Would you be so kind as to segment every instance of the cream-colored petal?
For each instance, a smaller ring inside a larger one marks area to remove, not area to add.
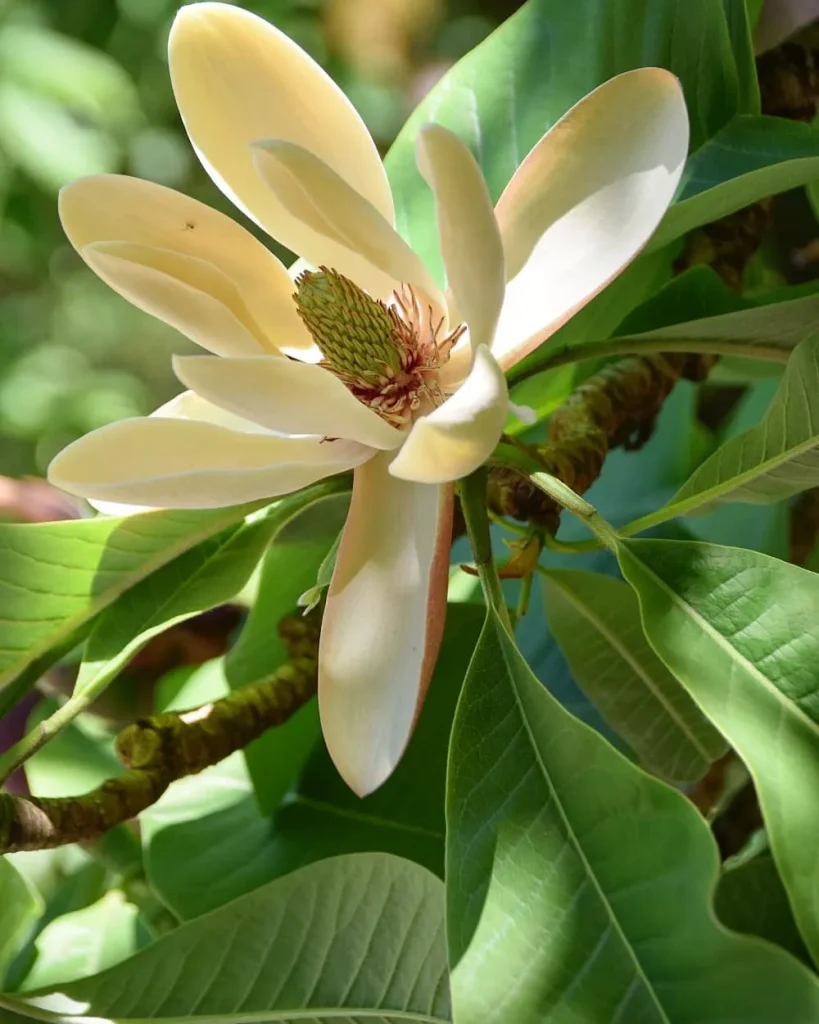
[[[278,355],[278,350],[270,346],[248,315],[242,316],[242,304],[231,282],[213,265],[186,255],[125,242],[100,242],[87,245],[81,253],[89,266],[108,284],[137,307],[167,323],[204,348],[219,355],[260,355],[266,352]]]
[[[47,474],[52,484],[78,496],[102,501],[170,508],[208,508],[223,507],[291,492],[323,478],[351,468],[371,457],[372,450],[354,442],[338,441],[323,442],[318,438],[287,438],[238,432],[217,424],[185,419],[140,418],[123,420],[101,428],[70,444],[52,460]]]
[[[192,391],[185,391],[165,403],[151,414],[152,418],[171,418],[197,420],[215,424],[245,433],[268,433],[264,428],[255,423],[232,414],[207,401]],[[89,504],[99,512],[111,516],[124,516],[151,510],[151,506],[140,505],[89,499]]]
[[[65,187],[59,196],[59,212],[66,235],[82,256],[87,247],[99,242],[128,242],[134,245],[170,251],[209,264],[229,281],[244,313],[233,312],[241,319],[245,314],[252,319],[268,342],[265,347],[276,346],[296,357],[313,348],[312,339],[299,318],[292,297],[294,289],[289,273],[282,263],[246,230],[228,217],[185,195],[151,182],[120,175],[107,174],[80,179]]]
[[[210,402],[192,390],[188,390],[177,395],[150,414],[152,418],[166,418],[194,420],[216,424],[243,433],[267,434],[269,431],[259,424],[243,417],[234,414]]]
[[[508,287],[493,349],[504,369],[508,369],[558,329],[626,267],[650,238],[674,196],[686,159],[689,132],[686,106],[678,80],[666,70],[651,68],[627,72],[603,84],[574,106],[540,141],[521,164],[498,202],[496,212],[504,244]]]
[[[295,248],[311,264],[329,266],[353,280],[376,297],[385,298],[401,283],[409,283],[422,289],[439,307],[443,307],[443,297],[423,263],[378,210],[345,182],[343,178],[310,151],[294,143],[282,140],[265,140],[254,144],[254,154],[259,173],[292,216],[300,221],[305,230],[303,238]]]
[[[356,470],[352,498],[324,614],[319,651],[319,707],[323,733],[330,754],[343,779],[362,797],[380,786],[394,770],[406,746],[435,663],[443,629],[451,542],[452,488],[412,484],[392,478],[386,471],[387,454],[382,454]]]
[[[473,350],[482,344],[491,344],[503,301],[505,286],[504,254],[500,233],[484,178],[472,154],[455,134],[439,125],[427,124],[418,132],[416,157],[419,169],[435,194],[441,246],[449,284],[459,311],[468,325]]]
[[[305,147],[335,170],[353,188],[372,203],[389,222],[393,223],[393,203],[388,181],[373,140],[350,101],[313,59],[278,29],[239,7],[218,3],[196,3],[180,9],[169,37],[169,64],[175,96],[188,134],[204,165],[218,186],[259,224],[290,249],[297,250],[304,240],[304,225],[292,216],[257,173],[250,144],[264,139],[284,139]]]
[[[199,395],[231,413],[245,417],[272,431],[294,434],[310,434],[356,441],[380,449],[396,448],[404,435],[355,398],[340,380],[324,368],[288,359],[267,357],[236,359],[190,356],[174,358],[174,370],[180,380]]]
[[[475,353],[472,369],[461,387],[438,408],[415,422],[404,444],[389,467],[389,471],[393,476],[422,483],[435,484],[457,480],[472,472],[485,462],[499,441],[508,417],[509,403],[505,377],[488,348],[481,345]]]

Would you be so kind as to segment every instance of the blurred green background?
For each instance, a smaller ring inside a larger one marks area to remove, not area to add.
[[[96,279],[67,244],[58,222],[56,200],[60,186],[82,175],[112,171],[128,173],[170,186],[234,214],[196,162],[175,109],[166,63],[166,39],[178,0],[0,0],[0,476],[41,475],[54,453],[77,436],[114,419],[147,413],[180,389],[170,371],[170,353],[192,347],[179,334],[128,305]],[[506,0],[259,0],[239,4],[284,29],[328,69],[359,109],[382,150],[386,150],[412,108],[449,65],[475,45],[520,5]]]

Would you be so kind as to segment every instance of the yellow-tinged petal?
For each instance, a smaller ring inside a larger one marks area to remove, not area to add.
[[[269,343],[290,354],[301,356],[314,350],[313,341],[298,317],[292,298],[293,286],[289,273],[282,263],[246,230],[226,216],[187,196],[157,184],[126,176],[109,174],[83,178],[65,187],[60,193],[59,211],[64,230],[75,248],[84,256],[87,247],[100,242],[127,242],[135,245],[170,251],[207,263],[229,280],[242,305]]]
[[[168,508],[208,508],[223,507],[291,492],[328,476],[350,469],[371,457],[372,450],[351,441],[322,442],[320,438],[285,438],[265,434],[240,432],[215,423],[158,417],[122,420],[91,432],[63,449],[50,464],[47,476],[52,484],[78,496],[96,500]]]
[[[504,369],[508,369],[558,329],[623,270],[649,240],[674,196],[686,160],[689,132],[686,106],[678,80],[666,70],[650,68],[623,73],[602,85],[576,104],[540,141],[521,164],[497,204],[496,211],[504,245],[508,286],[493,349]]]
[[[480,346],[475,353],[472,369],[461,387],[439,407],[414,423],[404,444],[389,467],[390,474],[403,479],[428,484],[434,484],[457,480],[472,472],[485,462],[499,441],[508,417],[509,402],[505,377],[487,346]]]
[[[389,184],[373,140],[351,103],[323,70],[293,41],[262,19],[233,5],[217,3],[195,3],[179,10],[169,38],[169,64],[175,96],[188,134],[204,165],[218,186],[259,224],[290,249],[297,249],[304,236],[304,226],[292,216],[260,177],[253,162],[252,143],[273,138],[284,139],[305,147],[334,169],[352,187],[368,200],[392,224],[393,206]]]
[[[328,370],[314,365],[287,359],[266,357],[234,359],[217,359],[206,356],[185,356],[174,358],[174,369],[178,378],[202,397],[231,412],[248,418],[270,430],[291,434],[310,434],[356,441],[380,449],[396,448],[402,441],[402,433],[356,399],[344,384]]]
[[[253,146],[258,171],[277,197],[304,229],[303,236],[294,247],[304,258],[315,266],[326,265],[345,275],[376,297],[385,298],[403,281],[420,288],[442,308],[443,298],[432,277],[419,258],[378,210],[317,156],[302,146],[283,140],[263,140]]]
[[[440,125],[428,124],[421,129],[417,141],[417,160],[419,169],[435,194],[441,246],[449,283],[459,312],[468,325],[473,351],[481,344],[491,344],[503,301],[505,286],[504,253],[498,226],[484,178],[472,154],[456,135]]]
[[[226,411],[207,401],[191,391],[185,391],[161,406],[151,414],[151,418],[173,418],[195,420],[218,424],[244,433],[268,433],[258,425]],[[111,516],[126,516],[150,510],[152,506],[89,499],[89,504],[99,512]]]
[[[323,733],[330,754],[343,779],[362,797],[380,786],[394,770],[406,746],[433,670],[443,630],[451,544],[452,488],[412,484],[392,478],[385,469],[389,456],[383,453],[356,470],[352,498],[324,614],[319,651],[319,706]]]
[[[278,350],[268,343],[245,309],[232,282],[211,264],[180,253],[124,242],[101,242],[88,245],[81,252],[89,266],[109,285],[139,308],[171,325],[199,345],[219,355],[260,355],[266,352],[278,355]]]

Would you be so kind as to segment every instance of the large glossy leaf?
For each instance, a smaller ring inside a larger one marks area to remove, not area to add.
[[[726,931],[717,922],[709,905],[718,870],[718,852],[704,820],[681,794],[630,764],[599,736],[565,712],[534,677],[495,615],[490,614],[464,687],[452,738],[448,800],[447,925],[455,1018],[473,1024],[577,1024],[582,1021],[633,1024],[771,1024],[776,1020],[807,1024],[819,1017],[819,981],[783,951]]]
[[[619,555],[622,572],[638,593],[645,632],[655,650],[744,760],[754,778],[768,830],[771,847],[805,941],[815,958],[819,955],[819,861],[815,855],[819,824],[819,696],[819,575],[756,552],[700,543],[644,540],[620,542]]]
[[[781,118],[758,116],[740,116],[733,120],[692,154],[686,166],[681,194],[666,215],[650,244],[657,249],[700,225],[726,216],[767,196],[804,185],[819,177],[819,132],[814,126]]]
[[[606,80],[623,71],[645,66],[664,66],[679,75],[685,89],[692,125],[692,146],[697,147],[742,110],[738,77],[724,9],[713,0],[577,0],[569,4],[551,0],[531,0],[444,76],[414,112],[389,153],[386,166],[395,192],[398,228],[432,268],[440,268],[433,198],[415,166],[414,141],[420,126],[429,121],[444,124],[459,135],[478,159],[493,198],[497,198],[517,167],[546,130],[579,99]]]
[[[280,879],[196,921],[190,922],[125,962],[97,976],[60,987],[51,998],[38,996],[38,1007],[28,1010],[23,1000],[2,1000],[8,1010],[0,1016],[5,1024],[42,1016],[42,1008],[69,1014],[74,1022],[127,1019],[179,1022],[201,1019],[216,1021],[319,1022],[366,1020],[376,1024],[392,1024],[396,1020],[433,1024],[451,1021],[443,928],[443,884],[419,866],[387,855],[370,854],[331,859]]]
[[[667,511],[680,515],[717,502],[741,502],[755,504],[768,504],[783,500],[819,484],[819,334],[814,334],[799,345],[792,355],[775,396],[764,418],[759,424],[731,439],[702,464],[671,500]]]
[[[642,631],[638,601],[628,585],[610,576],[574,570],[549,570],[544,579],[546,607],[550,626],[569,663],[576,680],[615,731],[622,736],[648,770],[675,782],[691,782],[702,776],[713,761],[725,751],[727,745],[687,693],[649,646]]]
[[[409,747],[396,772],[380,790],[365,799],[356,798],[337,774],[322,743],[317,746],[298,783],[271,820],[259,812],[240,754],[195,777],[175,783],[157,804],[141,817],[149,878],[168,906],[185,919],[200,915],[261,884],[324,857],[360,851],[387,851],[411,859],[443,877],[444,855],[444,799],[447,743],[459,690],[483,621],[482,607],[460,603],[449,607],[446,632],[430,689]],[[217,662],[188,680],[169,706],[188,706],[223,695],[228,689]],[[310,713],[309,724],[318,730],[314,704],[298,713]],[[279,727],[270,731],[271,745],[280,735]]]
[[[7,858],[0,858],[0,928],[0,987],[8,967],[18,950],[25,940],[28,931],[35,923],[43,908],[42,901],[34,888]]]
[[[4,567],[0,585],[0,689],[12,681],[28,666],[62,644],[119,596],[172,560],[244,518],[259,504],[214,510],[151,512],[125,518],[103,517],[91,520],[30,525],[0,524],[0,563]]]

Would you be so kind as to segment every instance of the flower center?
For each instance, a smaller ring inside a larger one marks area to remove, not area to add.
[[[446,397],[439,382],[439,369],[448,359],[452,348],[466,328],[462,325],[442,337],[443,318],[437,319],[430,305],[425,305],[411,285],[403,285],[387,303],[374,299],[344,276],[329,268],[320,267],[318,271],[305,271],[296,279],[297,291],[294,296],[299,315],[322,353],[322,365],[336,375],[359,400],[395,426],[407,427],[415,416],[430,406],[440,405]]]

